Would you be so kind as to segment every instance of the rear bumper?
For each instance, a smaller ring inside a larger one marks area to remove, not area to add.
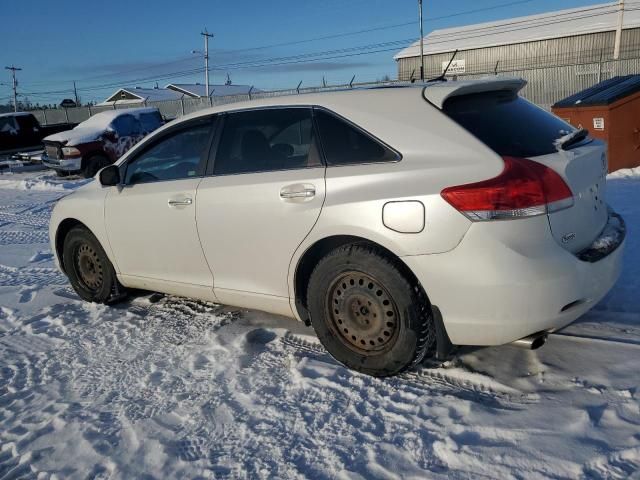
[[[624,221],[611,211],[608,225],[594,245],[597,249],[575,255],[563,249],[552,237],[546,215],[525,220],[499,222],[476,223],[469,230],[460,245],[450,252],[434,255],[409,256],[402,258],[420,280],[432,303],[438,306],[442,314],[445,327],[452,343],[460,345],[498,345],[508,343],[536,332],[557,330],[572,322],[591,308],[611,289],[620,275],[625,234]],[[616,236],[611,233],[616,224],[621,225]]]
[[[77,171],[81,169],[82,158],[80,157],[64,159],[55,159],[48,157],[46,154],[42,156],[42,163],[47,167],[52,169],[70,172]]]

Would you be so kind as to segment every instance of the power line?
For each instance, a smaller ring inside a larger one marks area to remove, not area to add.
[[[235,53],[247,51],[253,51],[278,47],[295,45],[317,41],[338,38],[383,30],[415,25],[415,20],[405,22],[374,27],[366,29],[352,31],[300,40],[246,48],[229,50],[224,53]],[[482,8],[464,11],[452,14],[435,17],[426,18],[426,21],[433,21],[445,19],[502,8],[530,2],[534,0],[520,0]]]
[[[123,74],[157,68],[163,66],[186,62],[187,61],[195,61],[196,57],[190,55],[190,56],[166,62],[159,63],[149,66],[130,68],[129,69],[86,77],[78,78],[77,81],[82,82],[102,78],[107,78]],[[68,80],[58,80],[60,81],[42,82],[32,82],[24,84],[29,86],[40,85],[47,85],[59,83],[68,83]]]
[[[214,68],[219,69],[233,69],[252,68],[266,66],[271,66],[318,61],[364,55],[387,51],[395,50],[395,48],[391,49],[381,49],[380,47],[402,44],[416,40],[414,38],[394,41],[335,50],[268,59],[219,65]],[[495,32],[486,33],[459,37],[452,39],[429,41],[429,45],[489,36],[497,33]],[[562,19],[554,21],[545,21],[544,25],[556,24],[570,21],[598,16],[603,13],[599,12],[568,19]],[[497,32],[502,33],[538,28],[541,24],[534,24]],[[341,55],[339,54],[359,50],[365,50],[356,53]]]
[[[300,63],[311,63],[333,59],[353,57],[397,50],[397,45],[413,41],[416,39],[404,39],[392,41],[346,48],[301,54],[290,56],[224,64],[216,66],[214,70],[238,69],[288,65]],[[497,26],[492,26],[472,29],[468,31],[475,32],[485,31],[485,33],[456,37],[453,41],[457,41],[473,38],[478,38],[496,34],[536,28],[542,25],[556,24],[586,18],[590,18],[615,11],[615,9],[608,12],[600,12],[587,15],[574,16],[570,18],[562,18],[550,22],[545,19],[533,19],[505,22]],[[178,72],[174,72],[132,80],[128,82],[140,82],[172,78],[191,75],[202,71],[202,69],[195,69]],[[78,90],[89,91],[99,90],[114,86],[121,86],[122,82],[118,81],[83,88]],[[596,7],[584,10],[588,12],[609,8],[615,8],[615,4],[606,6]],[[440,40],[430,41],[429,44],[443,43],[452,41],[448,35],[446,40]],[[511,25],[522,25],[518,27],[497,32],[493,30],[510,26]],[[66,90],[43,92],[52,94],[70,92]],[[639,10],[640,8],[634,8],[627,11]],[[558,15],[559,17],[566,16],[567,13]],[[445,37],[445,35],[436,35],[436,37]],[[393,45],[395,48],[385,48]]]
[[[414,25],[416,21],[412,21],[352,31],[287,42],[228,50],[223,51],[226,54],[262,50],[272,48],[295,45],[356,35],[378,31]],[[154,65],[135,68],[76,79],[79,81],[84,82],[94,79],[114,77],[123,74],[152,69],[160,67],[194,60],[194,57],[186,57],[175,60],[159,63]],[[531,2],[532,0],[519,0],[486,7],[468,10],[441,16],[426,18],[427,21],[434,21],[488,11]],[[31,86],[40,85],[48,85],[58,83],[68,83],[68,79],[50,82],[34,82],[26,84]]]

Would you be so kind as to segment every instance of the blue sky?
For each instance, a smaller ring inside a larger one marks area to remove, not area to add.
[[[157,77],[174,74],[174,78],[157,80],[161,87],[171,82],[203,82],[204,73],[187,73],[203,66],[202,58],[190,51],[204,48],[199,32],[205,27],[217,36],[210,42],[210,67],[214,68],[212,83],[223,83],[227,72],[235,84],[248,84],[265,89],[294,87],[301,81],[308,86],[321,84],[324,76],[328,84],[348,82],[354,74],[357,81],[371,81],[387,75],[394,77],[397,69],[392,55],[418,37],[417,0],[280,0],[262,1],[172,0],[138,1],[113,0],[102,2],[82,0],[19,0],[1,6],[3,47],[0,51],[0,67],[13,64],[24,69],[18,73],[19,89],[33,102],[59,102],[63,97],[71,97],[72,80],[76,80],[81,99],[102,101],[119,86],[153,86]],[[500,19],[598,3],[591,0],[532,0],[492,9],[518,0],[424,0],[425,34],[434,29]],[[256,67],[254,63],[272,59],[378,44],[386,44],[372,50],[389,50],[372,54],[308,61],[303,57],[292,63]],[[0,103],[5,103],[11,91],[9,71],[1,70]],[[415,21],[415,24],[354,34],[358,31]],[[334,38],[318,38],[339,34],[349,34]]]

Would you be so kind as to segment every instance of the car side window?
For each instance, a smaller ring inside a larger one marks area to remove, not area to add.
[[[313,132],[311,108],[278,108],[229,113],[225,118],[224,126],[215,158],[213,174],[218,175],[271,171],[316,167],[322,165]]]
[[[18,128],[14,119],[14,117],[9,116],[5,117],[0,117],[0,132],[14,135],[18,133]]]
[[[183,179],[203,175],[213,122],[210,118],[204,122],[198,122],[165,135],[147,148],[126,165],[125,184],[134,184]]]
[[[399,154],[368,134],[335,115],[321,109],[315,109],[314,111],[327,165],[344,165],[381,162],[387,162],[400,160]]]
[[[23,115],[15,117],[21,130],[30,133],[38,130],[37,125],[34,118],[29,115]]]
[[[141,128],[140,123],[137,118],[130,114],[125,114],[117,117],[112,121],[111,125],[116,132],[120,137],[136,135],[141,133]]]
[[[139,119],[143,132],[148,133],[153,131],[158,128],[162,125],[162,118],[159,112],[155,111],[157,112],[143,113],[139,114]]]

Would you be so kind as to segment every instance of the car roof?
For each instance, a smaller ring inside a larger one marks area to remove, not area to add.
[[[0,114],[0,117],[4,117],[23,116],[29,116],[33,114],[29,112],[10,112],[6,113]]]
[[[185,121],[213,114],[262,107],[299,106],[315,105],[328,107],[337,104],[348,97],[357,97],[362,104],[385,96],[404,95],[422,95],[433,104],[440,108],[446,99],[452,96],[473,93],[508,89],[517,92],[526,84],[525,80],[518,78],[492,76],[475,80],[400,83],[378,86],[334,89],[329,91],[307,92],[299,94],[281,95],[225,104],[204,109],[184,116],[171,123]]]

